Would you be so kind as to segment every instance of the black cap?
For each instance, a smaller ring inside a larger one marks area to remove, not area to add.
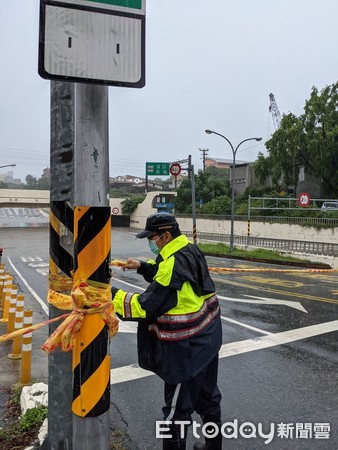
[[[136,237],[141,239],[152,235],[156,233],[159,233],[167,231],[178,230],[179,226],[175,218],[171,213],[156,213],[151,215],[147,218],[145,230],[142,231],[136,234]]]

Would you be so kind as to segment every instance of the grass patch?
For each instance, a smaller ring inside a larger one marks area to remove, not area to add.
[[[214,244],[210,243],[201,243],[197,245],[203,253],[208,254],[231,257],[231,256],[244,258],[251,259],[249,258],[255,259],[272,260],[288,262],[292,262],[309,263],[309,261],[289,256],[285,256],[277,252],[272,250],[258,249],[247,250],[235,247],[232,253],[230,252],[230,248],[228,245],[221,243]]]
[[[41,406],[27,410],[25,414],[21,416],[20,402],[21,388],[15,385],[8,393],[8,399],[5,404],[5,410],[3,414],[3,426],[0,430],[0,450],[20,450],[32,445],[38,434],[43,421],[47,416],[48,407]]]

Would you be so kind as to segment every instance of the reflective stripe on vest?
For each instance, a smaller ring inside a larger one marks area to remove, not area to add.
[[[156,322],[161,323],[188,323],[194,321],[198,319],[204,315],[209,306],[218,301],[217,295],[216,294],[206,299],[203,304],[199,311],[194,313],[180,314],[166,314],[162,315],[157,318]]]
[[[220,310],[219,304],[216,309],[212,310],[198,325],[188,328],[181,330],[175,330],[171,331],[167,330],[160,330],[156,324],[151,324],[148,328],[150,332],[154,332],[157,338],[161,340],[180,340],[191,337],[197,334],[207,327],[218,315]]]
[[[124,317],[127,318],[132,318],[132,313],[131,302],[132,298],[134,295],[134,293],[126,293],[124,300]]]

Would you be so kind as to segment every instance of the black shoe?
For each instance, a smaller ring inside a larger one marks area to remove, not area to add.
[[[183,439],[163,439],[163,450],[186,450],[186,440],[185,438]]]
[[[222,450],[222,436],[220,432],[216,437],[212,438],[206,438],[206,442],[204,444],[202,443],[195,443],[193,447],[193,450]]]

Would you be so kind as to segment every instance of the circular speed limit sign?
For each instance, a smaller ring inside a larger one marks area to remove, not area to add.
[[[174,176],[178,176],[180,174],[181,170],[181,168],[180,164],[176,163],[175,163],[171,164],[171,165],[169,170],[171,175]]]
[[[118,214],[119,212],[119,208],[115,207],[112,208],[112,213],[114,214]]]
[[[301,193],[298,198],[298,202],[299,206],[303,207],[307,207],[309,205],[310,201],[310,197],[308,193]]]

